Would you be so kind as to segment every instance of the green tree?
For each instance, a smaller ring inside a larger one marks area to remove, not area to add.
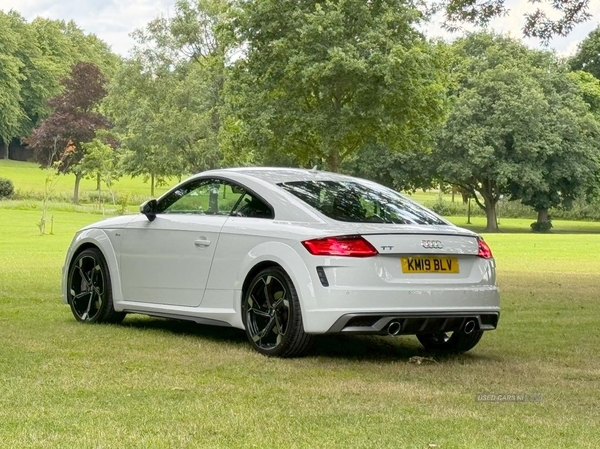
[[[588,72],[598,79],[600,79],[600,26],[594,30],[579,44],[577,52],[569,61],[572,69],[575,70],[582,70]]]
[[[73,202],[77,205],[79,194],[79,184],[84,174],[81,167],[80,162],[85,153],[84,144],[93,140],[98,130],[108,129],[111,125],[107,118],[97,111],[101,101],[106,95],[105,87],[107,80],[95,64],[79,62],[72,69],[70,77],[63,80],[64,92],[48,101],[53,111],[51,115],[42,121],[33,131],[32,136],[25,141],[34,149],[36,159],[42,167],[49,167],[59,160],[58,170],[63,173],[72,173],[76,174]]]
[[[597,189],[600,178],[600,123],[597,116],[590,112],[590,106],[585,100],[585,95],[589,99],[589,89],[586,93],[582,88],[589,87],[560,70],[555,72],[541,72],[538,77],[549,107],[545,121],[548,135],[547,144],[537,156],[536,167],[541,166],[542,183],[538,185],[523,183],[520,179],[512,182],[509,186],[512,197],[518,198],[525,204],[533,207],[538,213],[537,224],[542,225],[549,221],[548,210],[553,207],[571,208],[574,200],[585,194],[591,194]]]
[[[2,145],[0,148],[0,158],[8,158],[8,146],[12,139],[19,135],[24,114],[21,105],[22,100],[20,83],[24,80],[21,70],[23,64],[16,54],[19,47],[19,37],[12,25],[12,18],[8,15],[0,11],[0,124],[0,140]]]
[[[569,206],[572,199],[590,186],[597,172],[598,123],[590,113],[579,88],[552,54],[527,50],[520,43],[501,37],[477,34],[458,42],[457,46],[465,59],[464,74],[455,96],[453,108],[439,137],[438,145],[431,155],[432,164],[439,178],[468,192],[486,213],[487,221],[486,231],[497,231],[496,205],[502,194],[514,200],[520,200],[536,209],[540,223],[548,221],[548,207]]]
[[[133,175],[143,175],[155,180],[170,176],[199,171],[216,166],[220,159],[218,136],[221,125],[220,111],[225,80],[225,57],[227,50],[227,41],[219,29],[219,25],[223,22],[227,4],[225,0],[203,0],[195,2],[188,0],[178,0],[175,6],[175,15],[170,18],[161,17],[150,22],[145,28],[135,32],[137,44],[132,56],[122,67],[111,88],[106,104],[126,152],[124,167]]]
[[[174,97],[178,96],[180,86],[176,74],[168,71],[154,73],[146,71],[140,60],[131,60],[124,63],[122,70],[116,77],[106,102],[106,108],[115,125],[114,131],[124,150],[123,161],[123,170],[133,176],[143,176],[151,180],[151,195],[154,196],[154,186],[170,176],[179,176],[190,171],[184,160],[186,145],[195,145],[194,136],[186,125],[190,125],[196,130],[193,114],[185,105],[177,102]],[[194,101],[193,93],[189,92],[188,101]],[[200,160],[194,162],[199,165]]]
[[[445,104],[444,70],[446,58],[443,46],[430,45],[415,28],[421,17],[417,10],[400,1],[384,0],[369,2],[354,0],[297,2],[288,0],[238,1],[239,16],[235,24],[239,41],[244,43],[245,55],[236,61],[234,74],[228,90],[228,118],[224,135],[225,150],[230,160],[264,162],[305,165],[321,158],[330,170],[337,171],[343,161],[368,144],[380,144],[398,150],[425,145],[428,137],[443,115]]]
[[[97,181],[99,200],[101,197],[101,187],[103,182],[110,189],[114,181],[120,178],[120,153],[116,151],[110,144],[100,137],[96,137],[90,142],[82,143],[83,152],[83,156],[79,162],[79,170],[88,178],[96,179]]]
[[[543,114],[546,110],[543,96],[535,83],[516,68],[499,67],[488,71],[472,81],[472,86],[460,92],[442,132],[436,149],[431,155],[434,160],[434,166],[441,179],[470,193],[480,207],[486,212],[487,221],[486,232],[497,231],[496,205],[502,194],[507,193],[507,185],[513,179],[521,176],[527,182],[542,182],[533,164],[534,157],[544,133]]]

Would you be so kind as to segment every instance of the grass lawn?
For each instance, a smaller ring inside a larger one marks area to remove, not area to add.
[[[574,226],[579,233],[543,235],[508,233],[485,235],[496,256],[503,308],[499,329],[488,333],[471,353],[419,365],[410,362],[411,356],[424,355],[414,337],[321,337],[314,351],[306,358],[283,360],[266,358],[252,351],[241,331],[129,315],[121,326],[78,325],[60,299],[60,271],[66,249],[76,228],[98,219],[98,215],[55,211],[55,235],[37,236],[38,211],[0,209],[0,448],[28,448],[301,447],[394,447],[409,448],[518,447],[597,447],[600,428],[600,338],[598,288],[600,284],[600,234],[583,234],[580,224]],[[476,403],[477,393],[542,393],[542,402]]]
[[[0,178],[7,178],[12,180],[16,190],[23,192],[30,192],[34,191],[43,192],[45,180],[48,172],[39,168],[39,164],[17,161],[0,159]],[[144,181],[142,177],[133,178],[125,176],[113,183],[113,190],[120,193],[126,192],[132,195],[150,196],[150,180]],[[73,174],[59,176],[54,191],[72,196],[75,179]],[[419,191],[407,195],[411,198],[422,203],[435,201],[440,195],[434,191]],[[81,194],[96,192],[96,181],[92,179],[82,179],[80,189]],[[160,195],[177,183],[179,179],[170,179],[167,186],[157,187],[155,192],[156,196]],[[451,194],[444,194],[443,199],[451,201]],[[460,201],[460,195],[456,195],[456,201]],[[103,183],[103,190],[107,191],[107,187]]]
[[[572,234],[583,233],[587,234],[600,233],[600,222],[585,221],[552,220],[553,227],[551,231],[548,235],[561,234]],[[501,233],[520,233],[530,235],[532,234],[530,226],[532,219],[500,218],[498,221]],[[479,233],[482,233],[486,226],[486,217],[471,217],[471,224],[467,224],[467,217],[445,217],[456,225],[467,228]]]
[[[49,171],[40,169],[38,164],[18,161],[0,159],[0,178],[7,178],[12,180],[16,191],[24,192],[43,192],[46,178]],[[129,176],[125,176],[114,182],[112,187],[115,191],[148,197],[150,197],[150,181],[144,181],[142,177],[132,178]],[[72,197],[76,175],[70,174],[58,176],[56,184],[54,188],[54,192],[59,193],[63,193]],[[96,179],[82,179],[80,187],[80,196],[86,193],[91,193],[96,191]],[[177,183],[177,178],[170,181],[168,186],[163,186],[155,188],[155,195],[157,196],[161,194]],[[103,190],[107,192],[108,188],[103,183]]]

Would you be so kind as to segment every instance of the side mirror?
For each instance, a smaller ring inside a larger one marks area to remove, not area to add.
[[[157,204],[157,200],[155,199],[150,199],[142,204],[140,207],[140,213],[144,214],[148,219],[148,220],[152,222],[156,218]]]

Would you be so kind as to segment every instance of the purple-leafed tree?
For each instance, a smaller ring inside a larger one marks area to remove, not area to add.
[[[74,173],[76,177],[74,191],[73,202],[77,205],[79,194],[79,184],[84,174],[79,163],[83,157],[85,152],[84,144],[92,141],[95,137],[98,130],[111,128],[111,124],[105,116],[98,112],[98,105],[107,93],[105,88],[107,80],[98,67],[91,63],[79,62],[73,66],[69,77],[63,80],[64,92],[47,101],[53,112],[34,129],[30,138],[26,139],[26,143],[33,148],[35,157],[42,167],[49,167],[55,165],[60,173]]]

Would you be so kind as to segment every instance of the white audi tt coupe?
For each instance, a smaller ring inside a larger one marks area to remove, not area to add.
[[[272,168],[243,168],[207,171],[187,179],[156,200],[144,202],[140,214],[110,218],[84,228],[76,234],[69,249],[63,270],[63,298],[78,321],[94,323],[118,323],[129,312],[244,329],[252,346],[261,353],[280,357],[298,356],[307,349],[315,335],[331,333],[389,335],[415,335],[427,350],[454,353],[466,352],[477,344],[484,331],[496,329],[500,311],[494,259],[488,246],[478,234],[456,226],[392,190],[370,181],[314,170]]]

